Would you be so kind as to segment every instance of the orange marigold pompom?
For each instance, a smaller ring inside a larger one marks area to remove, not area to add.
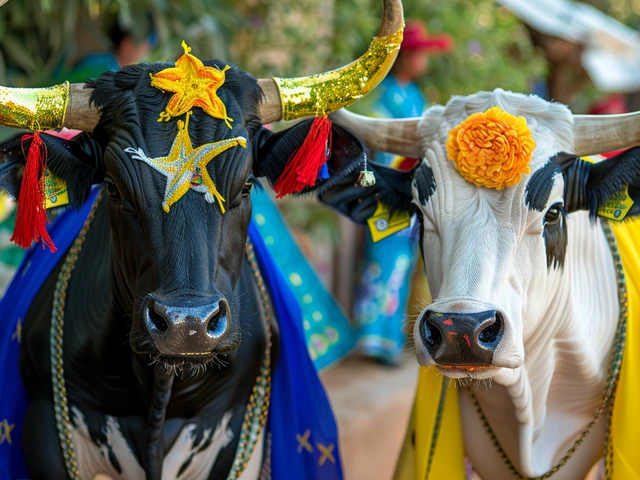
[[[531,173],[529,163],[536,145],[524,117],[516,117],[504,111],[499,107],[493,107],[483,113],[479,112],[470,116],[449,132],[446,147],[449,159],[453,161],[461,176],[475,185],[499,190],[513,186],[520,182],[522,174]]]

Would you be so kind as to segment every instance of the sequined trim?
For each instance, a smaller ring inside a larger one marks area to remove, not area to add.
[[[62,84],[45,88],[18,88],[0,87],[0,125],[7,127],[22,128],[32,130],[59,129],[63,127],[65,119],[69,96],[69,83],[65,82]]]

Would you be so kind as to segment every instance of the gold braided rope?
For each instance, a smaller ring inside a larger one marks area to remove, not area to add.
[[[95,216],[95,212],[102,196],[101,191],[93,204],[88,217],[66,256],[56,284],[54,293],[50,335],[51,369],[54,407],[58,436],[67,473],[71,480],[81,480],[77,459],[69,427],[71,423],[64,376],[63,353],[63,334],[67,289],[80,252],[86,240],[87,233]],[[257,378],[251,393],[241,429],[241,434],[232,467],[226,480],[237,480],[247,466],[266,421],[270,403],[271,383],[271,336],[272,310],[269,296],[260,272],[251,242],[247,238],[246,255],[254,274],[265,315],[267,340],[265,355]]]
[[[265,355],[259,375],[250,396],[241,430],[241,434],[233,464],[226,480],[234,480],[238,479],[247,466],[266,421],[270,404],[271,384],[271,332],[272,310],[270,298],[259,269],[251,241],[247,238],[246,249],[246,255],[255,277],[266,321],[267,338]]]
[[[87,233],[94,218],[96,210],[102,196],[102,190],[92,206],[88,217],[66,256],[61,270],[58,276],[53,298],[53,305],[51,322],[50,337],[51,372],[52,376],[54,408],[58,435],[67,472],[71,480],[81,480],[78,465],[69,427],[70,423],[69,410],[64,377],[63,352],[63,331],[67,289],[79,254],[86,239]]]
[[[593,417],[567,452],[550,470],[541,476],[533,477],[525,477],[518,471],[500,444],[477,400],[475,394],[469,389],[469,393],[476,411],[486,431],[498,453],[512,474],[520,480],[545,480],[551,477],[561,469],[575,453],[592,429],[603,412],[609,407],[610,411],[606,430],[605,445],[605,479],[609,480],[613,479],[613,461],[609,438],[610,436],[611,416],[615,395],[615,390],[621,366],[626,340],[626,332],[628,301],[624,272],[616,240],[608,221],[601,219],[603,229],[611,251],[615,267],[620,311],[613,343],[602,401],[595,411]]]

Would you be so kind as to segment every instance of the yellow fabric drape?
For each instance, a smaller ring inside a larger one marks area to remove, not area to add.
[[[425,479],[427,465],[437,413],[439,401],[446,378],[438,374],[436,369],[421,368],[416,396],[412,415],[405,439],[401,455],[396,468],[395,480],[421,480]],[[465,480],[464,461],[464,449],[458,402],[458,391],[451,383],[447,389],[441,423],[430,470],[429,480]]]
[[[611,432],[611,446],[613,453],[613,480],[640,480],[640,325],[635,317],[640,316],[640,221],[628,221],[623,223],[609,222],[617,241],[625,274],[627,293],[629,298],[626,343],[612,417]],[[396,469],[395,480],[424,480],[438,404],[444,380],[435,369],[421,368],[415,403],[401,454]],[[441,426],[429,478],[431,480],[464,480],[464,449],[459,412],[457,390],[451,385],[447,393]]]
[[[640,221],[633,220],[623,223],[609,222],[617,241],[625,274],[628,302],[628,313],[626,343],[612,417],[611,430],[611,446],[613,454],[613,480],[640,480],[640,326],[636,317],[640,317]]]

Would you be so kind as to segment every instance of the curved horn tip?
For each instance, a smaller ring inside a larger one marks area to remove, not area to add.
[[[640,144],[640,112],[632,112],[632,113],[612,115],[573,115],[574,145],[575,153],[581,156],[604,153],[631,147]]]
[[[390,70],[397,55],[402,39],[404,23],[404,15],[401,0],[384,0],[384,11],[378,35],[372,42],[366,53],[354,62],[332,71],[306,77],[262,79],[258,81],[265,95],[260,107],[260,113],[264,123],[281,119],[290,120],[311,116],[323,116],[345,106],[350,105],[367,94],[382,81]],[[280,108],[276,114],[275,105]]]
[[[404,14],[402,2],[401,0],[384,0],[384,7],[382,23],[378,32],[378,36],[387,36],[392,35],[404,26]]]

